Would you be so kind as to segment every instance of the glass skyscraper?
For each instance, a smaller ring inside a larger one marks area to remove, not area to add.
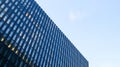
[[[88,67],[88,62],[74,46],[68,39],[55,24],[41,8],[34,0],[0,0],[0,67]]]

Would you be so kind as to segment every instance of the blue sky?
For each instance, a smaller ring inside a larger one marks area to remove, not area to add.
[[[55,23],[64,33],[71,41],[76,47],[85,57],[89,62],[89,66],[92,67],[120,67],[120,0],[36,0],[43,9],[50,17]]]

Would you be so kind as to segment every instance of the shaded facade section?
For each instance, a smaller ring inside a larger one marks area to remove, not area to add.
[[[34,0],[0,0],[0,66],[5,66],[10,64],[10,65],[22,67],[28,67],[30,66],[35,67],[88,67],[88,62],[81,54],[73,45],[68,39],[54,23],[48,16]]]

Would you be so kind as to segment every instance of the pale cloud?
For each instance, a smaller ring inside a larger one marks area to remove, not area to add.
[[[70,22],[75,22],[80,21],[86,19],[89,15],[90,17],[90,13],[86,10],[82,11],[84,10],[72,10],[74,11],[69,11],[68,18]]]
[[[71,22],[79,20],[80,16],[80,11],[70,11],[68,15],[68,17]]]

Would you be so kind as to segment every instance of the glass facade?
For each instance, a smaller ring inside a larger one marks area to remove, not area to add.
[[[54,23],[48,16],[34,0],[0,0],[0,67],[2,66],[7,67],[9,66],[14,67],[55,67],[88,67],[88,62],[81,54],[73,45],[68,39]]]

